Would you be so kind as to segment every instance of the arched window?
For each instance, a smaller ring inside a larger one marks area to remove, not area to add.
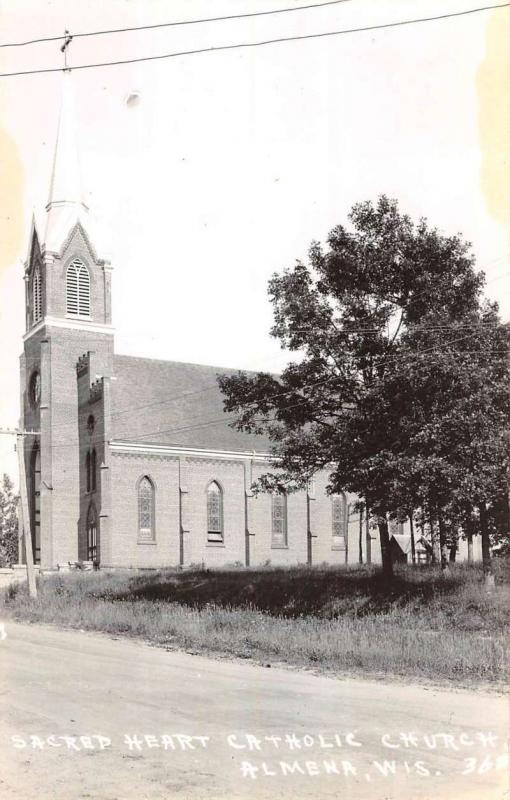
[[[223,494],[220,486],[213,480],[207,488],[207,520],[208,542],[223,542]]]
[[[138,540],[142,542],[150,541],[154,541],[155,537],[155,488],[153,483],[148,476],[143,476],[138,483]]]
[[[75,258],[68,267],[66,278],[66,306],[67,314],[75,316],[90,316],[90,276],[87,268],[80,259]]]
[[[86,490],[88,494],[91,490],[91,455],[90,451],[87,451],[86,458]]]
[[[37,267],[34,273],[32,285],[32,315],[34,324],[38,322],[42,317],[42,303],[41,282],[41,278],[39,268]]]
[[[91,455],[91,491],[96,491],[97,483],[97,456],[96,451],[97,450],[93,449]]]
[[[347,520],[347,502],[345,494],[342,493],[337,495],[332,495],[331,499],[332,515],[332,545],[333,549],[337,549],[346,550]]]
[[[36,563],[40,563],[41,549],[40,522],[40,495],[41,473],[41,457],[40,448],[37,443],[32,450],[31,459],[31,477],[30,486],[31,490],[30,507],[29,512],[31,517],[32,529],[32,540],[33,558]]]
[[[276,492],[272,494],[271,500],[272,522],[272,547],[287,547],[287,497],[285,493],[278,493]]]
[[[92,561],[97,561],[98,555],[98,536],[97,515],[95,507],[92,502],[88,509],[87,520],[87,560]]]

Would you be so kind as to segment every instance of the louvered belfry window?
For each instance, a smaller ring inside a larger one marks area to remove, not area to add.
[[[71,262],[67,270],[66,287],[66,306],[67,314],[75,316],[90,316],[90,276],[87,268],[80,259],[76,258]]]
[[[37,268],[34,274],[32,287],[33,297],[32,295],[33,307],[33,324],[37,323],[42,318],[42,303],[41,280],[39,269]]]
[[[332,525],[333,547],[336,549],[345,549],[346,544],[347,508],[346,499],[344,494],[333,495],[331,499],[332,505]]]
[[[214,481],[209,484],[207,491],[207,519],[208,541],[213,542],[223,542],[223,497],[221,487]]]
[[[138,488],[138,537],[139,541],[153,541],[155,537],[155,521],[154,486],[149,477],[145,476],[139,481]]]
[[[272,546],[283,547],[287,546],[287,497],[285,493],[274,493],[272,496]]]

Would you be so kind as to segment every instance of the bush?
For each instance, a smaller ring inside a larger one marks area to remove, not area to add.
[[[17,511],[18,497],[14,491],[14,486],[8,475],[4,473],[0,487],[0,567],[9,567],[18,561],[18,526]]]

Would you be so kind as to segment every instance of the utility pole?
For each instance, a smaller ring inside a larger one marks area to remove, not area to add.
[[[24,436],[37,436],[41,433],[37,431],[24,431],[17,429],[0,428],[0,434],[16,435],[16,449],[18,457],[20,491],[22,515],[22,524],[23,528],[28,589],[30,598],[37,598],[37,593],[33,556],[32,538],[28,500],[27,481],[25,463],[25,459]]]
[[[64,71],[72,71],[68,63],[67,57],[68,53],[68,49],[73,37],[66,28],[64,36],[64,41],[60,49],[63,54],[64,58]]]

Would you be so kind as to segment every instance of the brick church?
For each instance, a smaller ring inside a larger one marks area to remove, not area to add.
[[[25,272],[26,300],[26,330],[21,361],[21,424],[25,429],[40,431],[40,436],[27,437],[25,446],[32,536],[36,563],[46,570],[77,560],[94,560],[104,567],[155,567],[197,564],[284,564],[358,561],[360,546],[365,557],[378,559],[378,544],[360,524],[345,495],[327,496],[327,473],[317,474],[306,493],[254,495],[250,486],[268,467],[269,442],[262,437],[237,432],[230,427],[216,379],[225,370],[209,366],[116,355],[111,310],[113,268],[100,247],[82,189],[74,126],[71,76],[66,72],[44,232],[33,223]]]

